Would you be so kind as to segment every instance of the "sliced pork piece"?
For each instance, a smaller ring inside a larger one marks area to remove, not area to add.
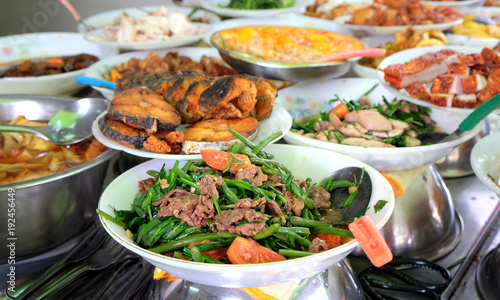
[[[461,85],[462,89],[462,93],[455,93],[458,94],[472,94],[476,93],[481,90],[486,86],[487,80],[483,75],[478,74],[474,74],[466,78],[460,80]]]
[[[443,107],[451,107],[454,96],[453,94],[430,94],[430,102],[435,105]]]
[[[477,93],[477,97],[479,101],[484,102],[488,100],[494,96],[500,93],[500,67],[496,67],[491,69],[486,86],[482,90]]]
[[[468,66],[483,65],[484,63],[484,59],[482,55],[480,54],[465,54],[461,53],[457,55],[459,56],[458,57],[462,63]]]
[[[368,130],[379,131],[384,131],[391,130],[392,126],[388,120],[382,115],[378,111],[372,110],[361,110],[359,111],[354,111],[347,113],[344,119],[347,122],[353,124],[357,122],[358,123]]]
[[[500,65],[500,58],[497,52],[496,53],[493,49],[487,48],[486,47],[481,51],[481,55],[484,60],[484,64],[487,66],[491,68],[499,67]]]
[[[470,69],[466,64],[462,63],[454,63],[448,65],[448,75],[459,76],[457,77],[463,78],[468,77],[470,74]]]
[[[434,94],[460,94],[464,93],[464,92],[460,83],[461,82],[459,77],[455,76],[447,75],[438,75],[434,81],[432,86],[431,89],[431,93]]]
[[[417,81],[415,81],[405,87],[405,89],[411,97],[427,101],[429,101],[430,97],[430,96],[425,87],[421,82]],[[409,107],[408,103],[407,105],[402,105],[397,109],[402,110],[406,107],[408,108],[407,113],[410,113]]]
[[[140,129],[144,129],[148,133],[154,133],[158,131],[172,131],[179,125],[181,120],[174,107],[157,94],[146,87],[136,87],[127,90],[120,94],[113,97],[109,104],[108,113],[114,119],[120,120],[130,126]]]
[[[455,96],[453,100],[453,107],[464,108],[473,108],[477,107],[479,103],[475,94],[461,94],[456,96]]]
[[[446,58],[456,53],[454,51],[445,49],[437,52],[432,52],[424,54],[405,63],[401,64],[396,64],[390,65],[381,70],[384,74],[384,79],[397,89],[403,88],[415,81],[427,82],[432,80],[438,76],[436,75],[445,74],[448,70],[448,65],[445,61]]]

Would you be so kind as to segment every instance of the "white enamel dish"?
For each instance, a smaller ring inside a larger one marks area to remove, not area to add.
[[[86,27],[82,23],[86,24],[91,29],[99,29],[106,25],[117,25],[120,16],[124,13],[134,18],[145,16],[150,12],[157,11],[161,6],[145,6],[143,7],[132,7],[112,10],[96,14],[83,19],[81,23],[79,23],[77,28],[78,32],[83,33],[87,32]],[[207,20],[210,25],[221,21],[220,17],[213,13],[203,10],[198,10],[192,14],[191,19],[196,19],[203,18]],[[191,15],[193,8],[184,7],[182,6],[165,6],[166,8],[178,11],[187,16]]]
[[[399,90],[391,86],[384,78],[384,72],[380,71],[390,65],[407,62],[412,59],[429,52],[436,52],[445,49],[453,50],[459,53],[464,53],[468,54],[475,53],[481,53],[482,48],[476,47],[454,46],[435,46],[431,47],[423,47],[404,50],[391,55],[386,58],[379,64],[377,74],[379,82],[388,90],[399,98],[401,98],[419,105],[435,108],[444,109],[455,112],[470,113],[473,109],[450,107],[441,107],[426,101],[411,97],[403,89]]]
[[[117,66],[129,61],[130,59],[135,58],[144,59],[153,51],[144,51],[138,51],[128,52],[105,59],[96,63],[89,67],[85,73],[85,76],[104,80],[103,74],[109,74],[109,71]],[[202,56],[214,57],[222,61],[217,50],[213,48],[189,47],[182,47],[170,49],[156,50],[160,57],[164,57],[168,53],[173,52],[183,56],[187,56],[197,62],[199,62]],[[100,92],[106,99],[112,99],[115,91],[106,88],[93,86],[93,88]]]
[[[475,144],[471,152],[471,165],[475,174],[486,186],[500,197],[500,181],[500,132],[496,132],[482,138],[479,142]],[[492,177],[491,179],[488,175]]]
[[[52,32],[54,33],[35,33],[5,36],[0,38],[0,65],[4,65],[12,63],[20,63],[24,60],[31,59],[40,59],[81,54],[89,54],[97,56],[101,60],[110,57],[118,53],[118,49],[111,47],[106,47],[89,42],[83,39],[82,34],[74,33]],[[75,77],[85,73],[87,69],[82,69],[74,71],[58,74],[33,77],[13,77],[0,79],[0,90],[2,94],[33,94],[56,95],[69,95],[86,86],[75,82]]]
[[[230,0],[202,0],[201,3],[201,7],[205,9],[216,13],[221,16],[238,18],[243,17],[267,17],[276,15],[296,12],[313,2],[310,0],[296,0],[293,6],[287,8],[269,9],[236,9],[221,7],[218,5],[225,5],[229,4]]]
[[[340,26],[353,31],[356,36],[360,37],[374,35],[392,35],[399,31],[404,30],[409,27],[405,25],[395,26],[370,26],[360,25],[346,24],[346,20],[347,21],[351,19],[351,15],[346,15],[334,19],[333,22]],[[423,25],[413,25],[414,28],[418,30],[431,29],[439,29],[443,31],[448,29],[455,25],[461,24],[463,21],[463,19],[458,19],[453,21],[444,23],[429,24]]]
[[[119,17],[123,12],[134,18],[145,16],[150,12],[158,10],[159,6],[147,6],[145,7],[136,7],[113,10],[94,15],[82,21],[92,29],[88,32],[83,25],[79,23],[78,30],[84,35],[85,39],[91,42],[110,47],[116,47],[123,50],[147,50],[178,47],[188,45],[198,42],[202,38],[204,34],[212,29],[212,23],[220,22],[220,17],[212,13],[199,10],[193,14],[193,18],[203,17],[207,19],[210,24],[196,22],[192,22],[203,31],[195,35],[172,39],[142,42],[122,42],[110,41],[103,38],[102,33],[102,27],[105,25],[117,25]],[[194,10],[190,8],[174,6],[164,6],[169,9],[178,11],[187,16]]]
[[[358,244],[355,239],[338,247],[312,256],[271,263],[243,265],[221,265],[207,264],[181,260],[154,253],[135,245],[132,240],[127,237],[124,229],[104,218],[100,217],[101,222],[108,233],[119,243],[130,250],[140,255],[150,263],[173,275],[192,282],[208,285],[233,288],[254,287],[281,283],[307,277],[328,268],[351,253]],[[370,217],[379,229],[388,221],[394,209],[395,199],[391,186],[380,173],[371,167],[347,156],[319,149],[289,145],[270,145],[263,150],[275,155],[275,159],[290,169],[296,178],[311,178],[313,182],[317,182],[338,169],[353,166],[364,167],[371,177],[373,190],[366,214]],[[158,170],[166,163],[165,169],[170,169],[174,161],[152,160],[135,167],[122,174],[109,185],[101,196],[98,208],[114,216],[113,208],[129,210],[135,194],[138,192],[138,181],[148,177],[146,170]],[[387,200],[387,204],[375,214],[374,205],[378,200]]]
[[[103,112],[92,124],[92,133],[97,140],[106,146],[110,148],[123,151],[136,156],[150,158],[155,158],[175,160],[185,160],[200,159],[202,155],[198,154],[162,154],[140,149],[130,148],[116,141],[105,136],[99,128],[99,119],[104,118],[107,112]],[[271,142],[274,143],[284,136],[289,130],[292,124],[292,120],[290,116],[282,107],[275,105],[269,118],[259,121],[259,125],[260,127],[259,132],[254,142],[257,143],[263,140],[278,131],[282,131],[282,135]],[[180,126],[177,130],[182,131],[188,128],[184,126]]]
[[[433,163],[449,154],[455,147],[472,138],[481,130],[482,122],[473,129],[457,140],[431,145],[414,147],[380,148],[371,147],[367,148],[348,145],[336,144],[311,138],[289,131],[284,138],[288,143],[324,149],[350,156],[366,163],[380,171],[390,171],[410,169]],[[294,120],[298,121],[310,116],[314,116],[323,111],[327,111],[338,105],[338,102],[329,105],[329,100],[334,98],[337,93],[341,99],[350,100],[357,99],[377,84],[377,80],[368,78],[346,78],[348,79],[325,80],[312,83],[299,84],[281,90],[275,102],[285,108],[291,115]],[[465,118],[466,114],[458,114],[442,109],[433,109],[431,117],[443,130],[449,133],[455,130],[460,122]],[[394,94],[379,85],[368,95],[372,104],[381,103],[384,95],[389,102],[395,98]]]

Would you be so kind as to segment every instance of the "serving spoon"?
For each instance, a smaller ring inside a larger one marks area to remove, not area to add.
[[[453,132],[449,134],[433,131],[418,133],[420,134],[416,137],[421,140],[423,144],[434,144],[441,143],[453,140],[459,138],[467,131],[471,130],[489,115],[493,111],[500,107],[500,95],[499,93],[482,104],[469,114],[459,125],[457,129]]]
[[[93,122],[101,113],[107,109],[108,100],[100,98],[83,98],[70,104],[58,112],[48,121],[47,126],[32,126],[10,125],[0,125],[0,132],[21,132],[33,134],[43,139],[58,145],[64,145],[76,143],[85,139],[92,135],[91,126]]]
[[[349,206],[342,208],[344,203],[350,194],[347,188],[337,188],[330,192],[331,196],[330,200],[333,205],[340,210],[342,217],[341,221],[349,223],[364,215],[369,204],[372,192],[372,183],[368,172],[363,171],[363,169],[358,167],[348,167],[338,170],[329,175],[327,178],[331,178],[335,181],[345,180],[357,183],[360,179],[363,172],[364,172],[357,194],[352,202]]]

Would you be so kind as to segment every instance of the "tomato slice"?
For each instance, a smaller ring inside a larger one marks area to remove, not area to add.
[[[237,237],[230,246],[227,251],[227,256],[231,263],[236,264],[244,264],[261,263],[282,261],[287,259],[283,256],[261,245],[254,240],[250,238]]]
[[[337,235],[325,234],[312,234],[311,237],[311,239],[318,238],[321,240],[325,241],[326,244],[328,249],[331,249],[336,247],[340,245],[341,243],[341,237]]]
[[[201,251],[202,254],[219,261],[227,257],[227,251],[228,247],[223,247],[218,249],[202,252]],[[213,242],[210,240],[203,240],[205,241],[198,242],[194,242],[189,245],[188,248],[191,249],[194,245],[204,243]]]
[[[229,153],[227,152],[216,150],[201,150],[201,155],[203,160],[210,166],[215,169],[220,170],[224,170],[228,166],[229,158]],[[232,153],[232,162],[230,172],[235,173],[242,169],[243,169],[251,165],[250,159],[246,155],[242,154]],[[237,161],[244,162],[242,164]]]
[[[342,103],[336,106],[336,107],[332,109],[331,113],[335,114],[339,119],[344,119],[345,116],[349,111],[347,107],[344,103]]]
[[[365,215],[349,224],[349,229],[352,233],[372,263],[376,267],[380,267],[389,262],[393,259],[393,255],[384,238],[370,218]]]

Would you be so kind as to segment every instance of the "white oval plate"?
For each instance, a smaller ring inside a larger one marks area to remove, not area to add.
[[[471,152],[471,165],[473,170],[476,175],[486,186],[500,197],[500,188],[488,176],[489,173],[498,183],[500,176],[500,132],[496,132],[482,138],[478,143],[476,143]]]
[[[480,2],[484,0],[455,0],[453,1],[420,1],[420,3],[426,5],[443,6],[447,6],[455,10],[460,9],[465,6],[470,6],[478,4]]]
[[[189,281],[207,285],[235,288],[255,287],[286,282],[310,276],[330,267],[351,253],[359,243],[354,239],[336,248],[306,257],[271,263],[240,265],[226,264],[222,265],[192,262],[169,257],[149,251],[136,245],[126,234],[125,230],[121,227],[100,216],[100,220],[106,230],[118,243],[137,254],[141,255],[144,259],[168,273]],[[275,155],[275,159],[290,169],[297,179],[310,178],[316,183],[336,170],[346,167],[354,166],[363,167],[370,176],[373,189],[366,215],[370,217],[378,229],[382,228],[389,219],[394,209],[395,200],[392,188],[385,178],[377,171],[371,167],[352,158],[339,154],[323,150],[297,146],[275,144],[265,148],[264,151]],[[138,181],[150,177],[145,173],[149,170],[160,170],[164,163],[166,169],[171,169],[174,162],[163,160],[151,160],[135,167],[125,172],[108,185],[101,197],[98,205],[99,209],[109,214],[114,215],[113,207],[119,210],[130,210],[132,201],[138,190]],[[380,211],[375,212],[374,205],[380,200],[389,201]]]
[[[476,47],[480,47],[482,48],[484,47],[493,48],[498,44],[500,40],[495,38],[480,38],[472,37],[450,33],[446,35],[448,39],[448,45],[468,46],[472,45]]]
[[[226,29],[245,26],[264,25],[290,26],[311,28],[331,31],[350,36],[354,36],[352,31],[341,27],[332,22],[332,21],[309,17],[301,15],[297,15],[295,16],[290,16],[267,18],[253,18],[231,19],[214,24],[212,30],[204,35],[203,40],[209,45],[211,45],[210,38],[213,33]]]
[[[356,36],[383,35],[393,35],[397,32],[405,29],[409,27],[405,25],[401,26],[369,26],[361,25],[345,24],[346,21],[350,20],[351,15],[346,15],[337,18],[333,20],[336,24],[340,26],[353,31]],[[461,24],[463,21],[463,19],[459,19],[451,22],[432,24],[420,25],[413,25],[414,28],[418,30],[431,29],[439,29],[443,31],[448,29],[455,25]]]
[[[98,121],[105,116],[107,112],[103,112],[92,124],[92,133],[97,140],[106,146],[110,148],[123,151],[136,156],[150,158],[154,158],[174,160],[184,160],[201,159],[201,154],[193,154],[189,155],[181,153],[182,154],[163,154],[151,152],[147,150],[141,150],[133,148],[130,148],[116,141],[105,136],[99,128]],[[269,118],[259,121],[260,130],[254,142],[254,143],[258,143],[278,131],[282,131],[282,135],[271,142],[274,143],[284,136],[289,130],[292,124],[292,120],[289,114],[282,107],[275,105]],[[177,129],[183,131],[180,127]]]
[[[203,31],[196,35],[181,38],[166,40],[157,41],[141,42],[122,42],[108,41],[102,37],[102,29],[93,30],[89,32],[84,33],[84,37],[87,41],[99,44],[104,46],[111,47],[115,47],[124,50],[150,50],[157,49],[178,47],[195,43],[199,41],[204,35],[204,34],[212,29],[212,27],[210,24],[198,23],[194,23],[198,27],[203,29]]]
[[[380,171],[389,171],[411,169],[433,163],[450,153],[455,147],[475,136],[482,129],[482,123],[457,140],[432,145],[413,147],[383,148],[369,148],[331,143],[311,138],[289,131],[284,138],[288,143],[333,151],[350,156],[366,163]],[[375,79],[365,78],[348,78],[344,79],[327,80],[301,84],[282,89],[279,93],[276,102],[290,113],[293,119],[297,121],[309,116],[314,116],[323,111],[327,111],[338,105],[338,102],[333,104],[328,103],[337,93],[341,99],[349,100],[357,99],[379,82]],[[443,130],[449,133],[455,130],[460,122],[465,118],[466,114],[458,114],[442,109],[433,109],[431,116]],[[373,104],[382,103],[382,97],[385,96],[389,102],[396,97],[379,84],[368,96]]]
[[[111,47],[105,47],[88,42],[84,40],[81,34],[75,33],[55,33],[35,33],[5,36],[0,38],[0,64],[6,64],[12,62],[20,62],[26,59],[37,59],[80,54],[84,53],[94,55],[102,60],[117,54],[119,49]],[[0,79],[0,93],[5,94],[34,94],[57,95],[65,95],[72,94],[85,86],[75,82],[75,77],[79,75],[83,75],[87,69],[58,74],[33,77],[12,77]]]
[[[231,1],[227,0],[202,0],[201,3],[201,7],[205,9],[216,13],[221,16],[238,18],[239,17],[267,17],[276,15],[296,12],[313,2],[310,0],[296,0],[293,6],[288,8],[274,9],[258,9],[254,10],[236,9],[227,8],[219,7],[217,4],[226,5]]]
[[[128,52],[105,59],[96,63],[89,67],[85,73],[85,76],[105,80],[103,74],[109,73],[109,71],[117,66],[129,61],[130,59],[135,58],[143,59],[149,55],[152,51],[136,51],[132,52]],[[199,62],[202,56],[214,57],[218,59],[222,62],[218,51],[213,48],[189,47],[182,47],[178,48],[159,50],[155,51],[163,58],[168,52],[176,52],[180,55],[187,56],[195,61]],[[104,97],[110,100],[114,97],[114,91],[106,88],[93,86],[91,87],[100,92]]]
[[[134,18],[142,17],[147,15],[147,12],[157,11],[161,6],[145,6],[143,7],[132,7],[107,11],[93,15],[82,20],[82,22],[78,24],[77,30],[81,33],[85,33],[88,31],[82,23],[84,23],[93,29],[99,29],[106,25],[117,25],[120,16],[124,13]],[[197,10],[192,16],[192,18],[206,18],[210,24],[216,23],[220,21],[220,17],[213,13],[202,10]],[[178,11],[187,16],[193,11],[193,9],[181,6],[164,6],[170,9]]]
[[[403,63],[429,52],[436,52],[444,49],[448,49],[463,53],[481,53],[482,48],[475,47],[453,46],[434,46],[432,47],[423,47],[404,50],[391,55],[385,59],[379,64],[378,69],[383,69],[392,64]],[[440,107],[429,102],[411,97],[403,91],[392,87],[389,83],[384,80],[384,72],[378,70],[377,75],[380,83],[392,93],[398,97],[414,103],[416,104],[433,108],[437,108],[444,109],[456,112],[469,113],[473,111],[473,109],[450,107]]]

